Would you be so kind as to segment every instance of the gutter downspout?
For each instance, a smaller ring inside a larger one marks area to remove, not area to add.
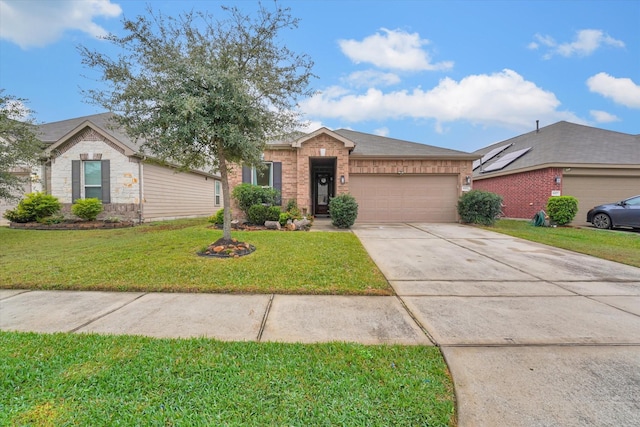
[[[139,224],[142,224],[144,222],[143,207],[143,174],[142,176],[143,168],[143,162],[146,157],[147,156],[143,156],[140,160],[139,158],[138,167],[139,191],[138,216]]]

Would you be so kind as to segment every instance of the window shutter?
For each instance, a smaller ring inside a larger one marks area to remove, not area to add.
[[[243,166],[242,171],[242,182],[251,184],[251,168],[246,166]]]
[[[81,198],[80,176],[81,166],[81,160],[72,160],[72,203]]]
[[[101,160],[101,175],[102,199],[102,203],[110,203],[110,160]]]
[[[272,162],[273,171],[272,169],[273,177],[273,188],[277,190],[278,194],[276,200],[276,205],[282,205],[282,196],[281,198],[282,190],[282,162]]]

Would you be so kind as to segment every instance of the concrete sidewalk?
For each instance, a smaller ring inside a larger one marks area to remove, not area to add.
[[[440,347],[451,370],[457,397],[459,426],[623,426],[640,425],[640,269],[526,241],[472,227],[453,224],[381,224],[356,226],[354,231],[412,314]]]
[[[36,291],[0,290],[0,330],[45,332],[43,333],[66,332],[144,335],[156,337],[207,337],[228,341],[322,342],[341,341],[377,344],[434,345],[411,317],[397,297],[262,295],[91,292],[85,291]]]

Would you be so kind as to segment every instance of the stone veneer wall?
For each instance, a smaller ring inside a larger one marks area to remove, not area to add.
[[[96,154],[100,155],[100,160],[110,160],[110,176],[111,204],[139,204],[139,188],[138,163],[136,159],[131,159],[117,146],[107,141],[90,127],[86,129],[55,152],[51,162],[51,180],[48,188],[52,195],[59,198],[62,203],[72,203],[72,160],[81,160],[80,154],[89,154],[89,159],[96,158]]]

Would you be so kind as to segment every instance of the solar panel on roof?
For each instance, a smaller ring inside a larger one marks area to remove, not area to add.
[[[511,144],[513,143],[498,147],[485,154],[482,158],[473,162],[473,170],[477,169],[480,166],[493,158],[500,153],[505,150],[513,144]]]
[[[527,148],[523,149],[513,152],[507,154],[490,165],[485,168],[483,172],[488,172],[502,169],[514,161],[528,152],[532,147]]]

